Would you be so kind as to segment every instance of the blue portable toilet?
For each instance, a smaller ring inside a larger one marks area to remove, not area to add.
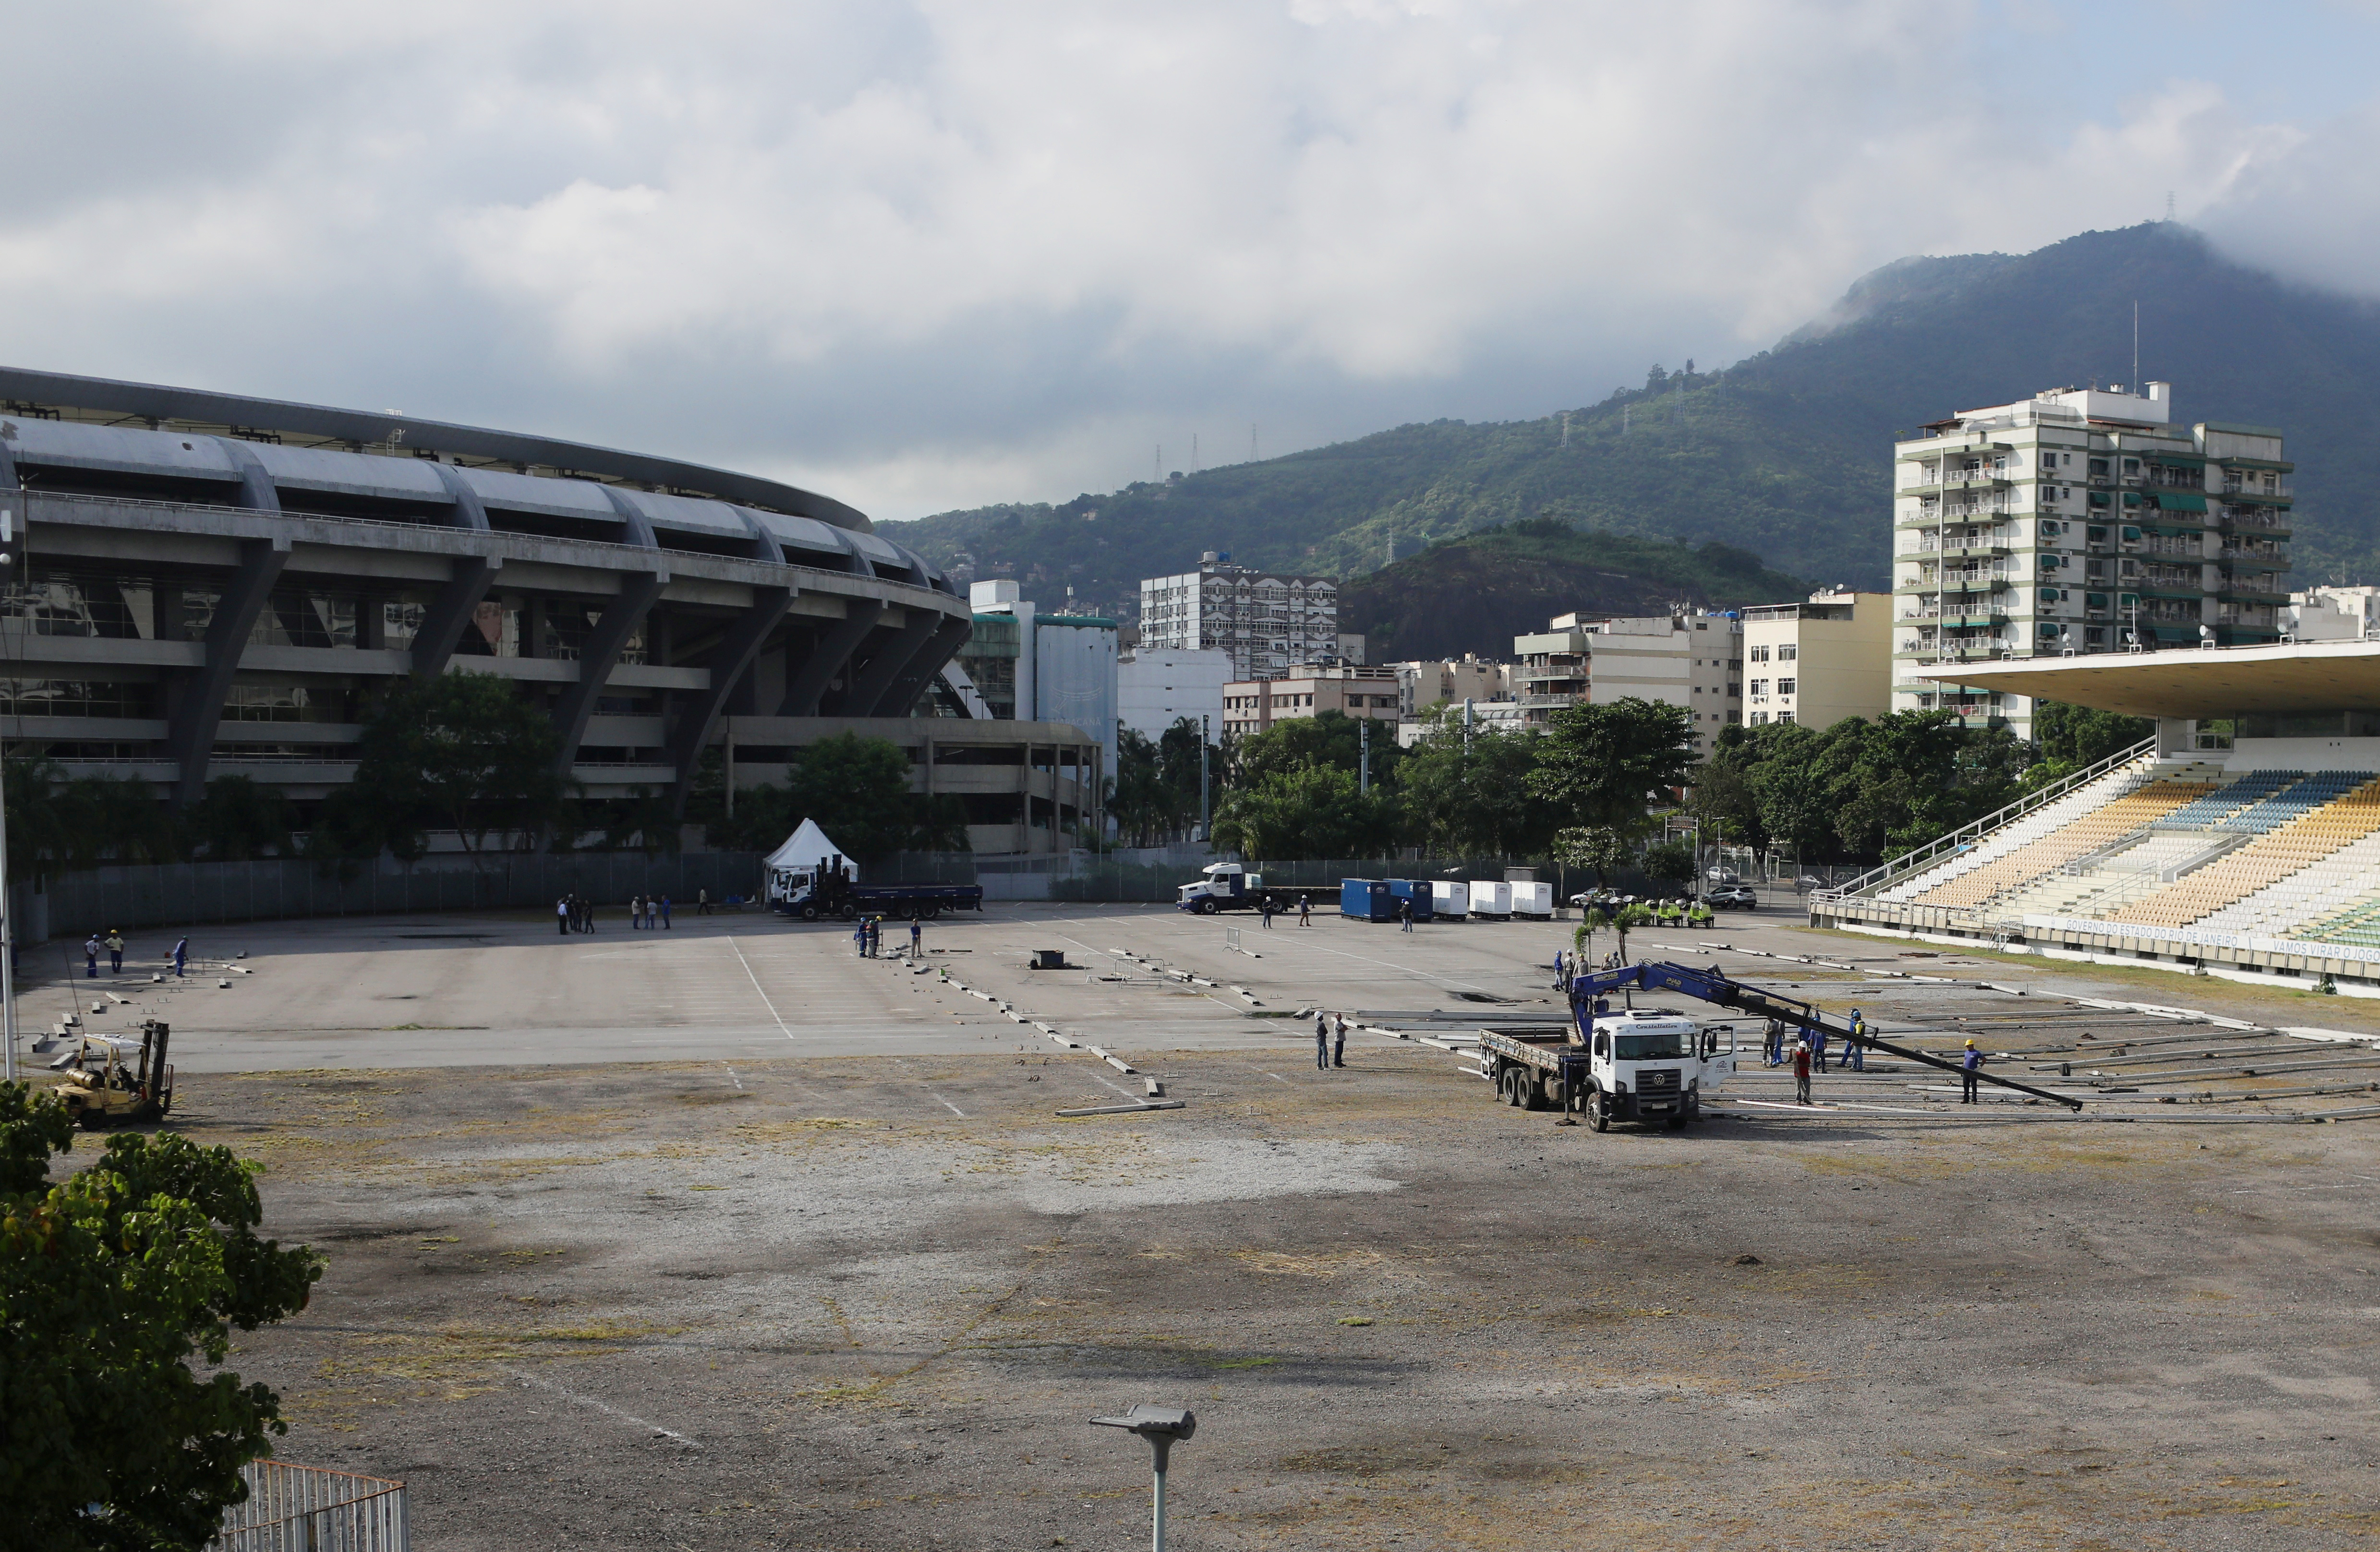
[[[1357,879],[1344,879],[1342,885],[1342,912],[1343,915],[1374,922],[1387,921],[1394,918],[1396,903],[1387,880]]]
[[[1432,880],[1391,879],[1386,882],[1399,910],[1408,899],[1412,903],[1414,919],[1418,922],[1432,920],[1434,916]]]

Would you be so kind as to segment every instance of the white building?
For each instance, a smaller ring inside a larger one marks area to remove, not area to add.
[[[1223,721],[1224,687],[1235,676],[1231,654],[1219,649],[1177,649],[1143,646],[1122,656],[1118,661],[1118,716],[1123,723],[1156,742],[1181,717],[1203,723],[1209,738],[1220,736]]]
[[[2360,640],[2380,636],[2380,588],[2364,585],[2351,586],[2322,585],[2293,594],[2283,612],[2282,627],[2286,635],[2301,641]]]
[[[1409,721],[1429,707],[1441,702],[1511,702],[1514,697],[1512,666],[1467,655],[1463,660],[1411,661],[1393,663],[1401,684],[1401,716]]]
[[[1915,677],[1916,671],[1972,661],[2272,642],[2279,637],[2291,523],[2290,473],[2280,430],[2211,422],[2173,426],[2170,384],[2151,382],[2141,394],[2119,387],[2052,390],[2022,402],[1970,410],[1927,426],[1894,450],[1894,709],[1953,709],[1968,726],[2007,725],[2020,737],[2031,737],[2032,702],[2024,696]]]
[[[959,658],[997,715],[1022,721],[1062,721],[1075,726],[1101,746],[1108,773],[1115,770],[1118,714],[1118,623],[1101,616],[1040,615],[1033,602],[1021,599],[1019,585],[1010,579],[973,583],[969,592],[981,639],[962,649]],[[1014,620],[1013,646],[1003,624]]]
[[[1329,578],[1268,573],[1232,564],[1227,557],[1208,551],[1196,572],[1142,580],[1140,629],[1143,647],[1184,650],[1220,650],[1231,654],[1236,679],[1265,678],[1295,665],[1341,661],[1337,585]]]

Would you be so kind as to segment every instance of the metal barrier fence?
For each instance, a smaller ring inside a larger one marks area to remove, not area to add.
[[[576,893],[602,905],[617,906],[638,893],[667,895],[677,909],[690,909],[698,891],[707,890],[714,903],[763,892],[759,853],[697,853],[649,858],[636,851],[553,854],[506,854],[489,858],[483,870],[446,855],[409,867],[384,862],[343,879],[334,866],[300,859],[105,867],[48,880],[41,912],[49,937],[79,937],[88,932],[334,915],[552,907],[560,896]]]
[[[402,1482],[273,1461],[258,1461],[241,1468],[249,1489],[249,1499],[226,1511],[221,1531],[208,1547],[214,1552],[407,1552],[408,1532],[406,1490]]]
[[[1196,880],[1201,862],[1152,862],[1085,853],[1065,856],[1012,859],[957,853],[908,853],[874,865],[866,873],[867,882],[982,884],[988,900],[1164,903],[1177,901],[1180,885]],[[1555,886],[1558,902],[1596,886],[1592,871],[1529,859],[1440,858],[1433,859],[1332,859],[1248,864],[1269,885],[1312,890],[1317,906],[1333,911],[1342,881],[1346,879],[1501,879],[1510,867],[1535,867],[1538,879]],[[1676,886],[1655,887],[1639,870],[1615,870],[1610,886],[1626,893],[1675,893]]]

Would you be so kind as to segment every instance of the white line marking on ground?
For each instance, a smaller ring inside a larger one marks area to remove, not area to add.
[[[748,978],[783,1034],[788,1038],[792,1038],[792,1032],[786,1025],[761,986],[733,936],[725,936],[724,940],[735,954],[741,965],[745,968]]]
[[[1093,1073],[1095,1080],[1127,1098],[1137,1100],[1144,1097],[1135,1094],[1129,1089],[1099,1073]]]
[[[670,1439],[695,1450],[703,1449],[697,1440],[625,1412],[601,1400],[574,1392],[560,1386],[516,1370],[506,1370],[524,1385],[542,1389],[574,1403],[593,1409],[616,1420]]]
[[[929,1095],[942,1104],[953,1113],[963,1119],[967,1119],[965,1112],[961,1110],[953,1104],[936,1091],[929,1090]]]
[[[744,1091],[744,1086],[741,1083],[740,1078],[734,1071],[733,1067],[725,1067],[727,1073],[738,1092]]]

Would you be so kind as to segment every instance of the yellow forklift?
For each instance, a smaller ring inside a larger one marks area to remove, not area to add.
[[[170,1031],[168,1024],[152,1019],[141,1022],[140,1038],[86,1034],[79,1037],[75,1048],[50,1063],[51,1070],[63,1075],[54,1093],[81,1127],[96,1130],[117,1122],[155,1121],[171,1110],[175,1088],[175,1070],[166,1061]]]

